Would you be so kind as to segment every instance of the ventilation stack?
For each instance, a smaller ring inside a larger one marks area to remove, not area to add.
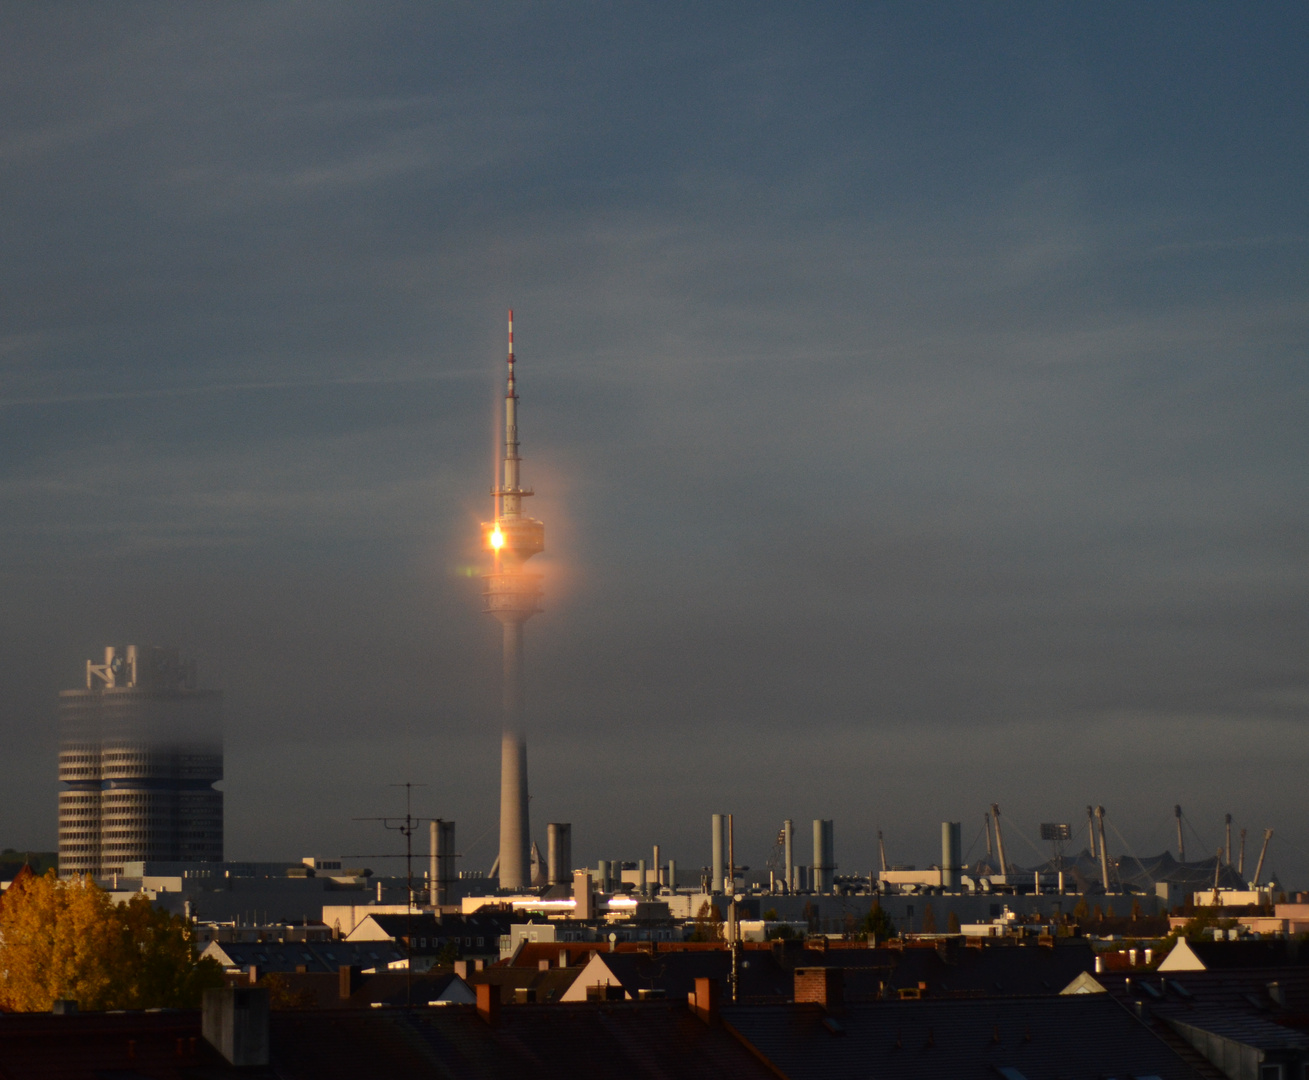
[[[813,859],[812,887],[815,892],[821,894],[829,894],[833,891],[835,865],[833,856],[834,840],[834,822],[830,819],[814,819],[813,826],[814,854]]]
[[[945,891],[954,892],[960,888],[961,860],[961,823],[943,822],[941,826],[942,845],[941,876],[942,887]]]

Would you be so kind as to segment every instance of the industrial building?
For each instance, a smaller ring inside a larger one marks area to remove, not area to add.
[[[176,648],[107,646],[102,663],[87,660],[85,688],[60,692],[59,817],[59,874],[88,874],[104,877],[122,873],[125,864],[132,861],[215,862],[223,859],[223,795],[212,786],[223,777],[220,690],[199,688],[195,664],[182,661]]]

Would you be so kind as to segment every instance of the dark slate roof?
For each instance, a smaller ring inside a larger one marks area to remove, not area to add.
[[[391,971],[356,976],[354,989],[348,998],[340,998],[340,973],[273,973],[272,978],[260,978],[260,985],[269,987],[274,993],[273,1008],[318,1009],[366,1008],[378,1004],[399,1006],[408,1004],[423,1005],[438,999],[456,977],[451,970],[434,969],[426,973],[415,973],[408,980],[404,971]]]
[[[0,1077],[4,1080],[98,1080],[105,1077],[147,1077],[153,1080],[177,1080],[198,1075],[238,1075],[202,1038],[199,1011],[160,1013],[89,1013],[67,1016],[44,1014],[0,1014]]]
[[[749,1042],[782,1074],[794,1080],[875,1075],[880,1080],[994,1080],[998,1075],[1031,1080],[1101,1080],[1106,1076],[1193,1080],[1199,1075],[1183,1058],[1109,995],[912,1001],[850,1006],[831,1015],[818,1006],[732,1006],[723,1008],[724,1023]]]
[[[1248,939],[1235,941],[1197,941],[1189,942],[1190,947],[1207,969],[1230,968],[1250,968],[1295,965],[1309,965],[1309,944],[1304,945],[1296,939],[1279,939],[1261,940]]]
[[[169,1079],[242,1077],[248,1080],[345,1080],[403,1076],[413,1080],[500,1080],[526,1076],[538,1080],[631,1080],[635,1077],[675,1077],[684,1080],[777,1080],[729,1032],[697,1020],[684,1005],[655,1002],[640,1004],[505,1007],[494,1028],[480,1018],[473,1006],[339,1011],[273,1012],[270,1023],[271,1066],[233,1069],[200,1038],[200,1013],[40,1015],[0,1016],[0,1076],[7,1080],[101,1080],[105,1077]]]
[[[726,993],[730,975],[730,953],[724,949],[715,951],[640,953],[602,953],[601,957],[629,995],[636,999],[639,990],[662,990],[668,999],[685,1003],[698,977],[717,978]],[[785,1002],[793,996],[794,973],[781,967],[773,953],[763,950],[743,951],[740,972],[740,994],[743,1001]]]
[[[536,1004],[557,1003],[579,974],[580,968],[553,968],[543,971],[523,967],[493,966],[480,972],[470,973],[467,980],[469,985],[488,984],[499,987],[501,1001],[507,1004],[515,1002],[517,990],[532,990]]]
[[[742,952],[741,1000],[760,1003],[789,1001],[793,995],[793,972],[796,967],[842,967],[847,1002],[872,1002],[926,984],[925,993],[932,997],[1056,995],[1081,972],[1094,970],[1094,954],[1088,942],[1070,938],[1051,947],[1013,944],[987,944],[979,948],[966,946],[853,949],[747,949]],[[716,977],[726,988],[731,964],[727,949],[714,950],[601,953],[602,957],[628,993],[635,997],[638,989],[663,989],[669,998],[682,998],[694,988],[695,977]]]
[[[1206,971],[1129,975],[1121,972],[1094,976],[1112,996],[1138,1007],[1147,1019],[1176,1026],[1182,1024],[1262,1049],[1309,1048],[1309,967],[1287,966],[1244,969],[1220,968]]]
[[[337,972],[341,966],[386,967],[388,963],[405,958],[405,953],[389,942],[381,941],[347,942],[343,941],[322,942],[277,942],[249,943],[221,942],[216,944],[237,968],[244,969],[254,965],[259,973],[272,972],[294,972],[301,966],[312,972]]]

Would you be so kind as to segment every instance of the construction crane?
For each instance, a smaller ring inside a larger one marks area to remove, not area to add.
[[[1244,881],[1244,864],[1245,852],[1246,828],[1241,828],[1239,832],[1240,846],[1239,851],[1238,874]]]
[[[1225,863],[1229,868],[1232,864],[1232,815],[1228,812],[1225,816],[1226,835],[1225,852]]]
[[[1180,805],[1175,805],[1174,810],[1176,822],[1178,853],[1178,858],[1179,862],[1185,862],[1185,855],[1183,831],[1182,812]]]
[[[1266,827],[1263,842],[1252,883],[1256,889],[1260,882],[1265,859],[1269,844],[1273,835],[1273,830]]]

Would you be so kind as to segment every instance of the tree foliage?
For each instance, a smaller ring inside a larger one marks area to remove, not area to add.
[[[16,1011],[48,1011],[56,999],[74,999],[82,1010],[194,1007],[207,987],[222,986],[222,972],[217,962],[196,959],[189,920],[155,909],[143,894],[119,906],[89,878],[59,880],[52,869],[42,876],[20,875],[6,892],[0,912],[0,1006]]]
[[[714,904],[707,900],[702,903],[696,915],[694,928],[690,940],[697,942],[707,942],[724,940],[722,915]]]
[[[922,932],[925,934],[933,934],[937,932],[937,928],[934,910],[930,902],[925,906],[922,918]]]
[[[879,902],[875,901],[865,917],[863,927],[865,933],[871,935],[875,941],[881,941],[896,937],[898,933],[891,918],[881,906]]]

